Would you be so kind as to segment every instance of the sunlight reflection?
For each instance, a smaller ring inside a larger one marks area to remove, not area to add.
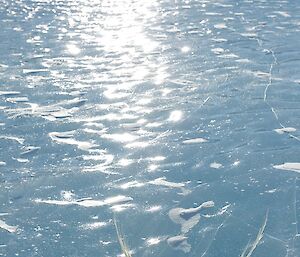
[[[157,170],[159,167],[159,166],[155,164],[152,164],[148,166],[148,170],[149,172],[153,172]]]
[[[133,188],[143,187],[145,184],[146,183],[139,182],[135,180],[136,181],[131,181],[123,184],[119,186],[120,188],[124,190],[128,189]]]
[[[149,246],[156,245],[160,243],[160,242],[164,239],[160,237],[151,237],[153,238],[148,238],[146,241],[146,245]]]
[[[153,129],[164,124],[163,122],[154,122],[148,123],[148,115],[155,111],[152,105],[157,96],[162,94],[167,94],[172,91],[167,89],[163,85],[169,77],[168,72],[169,68],[167,60],[157,54],[161,52],[161,42],[154,37],[148,26],[149,22],[154,22],[160,18],[160,2],[156,0],[152,1],[133,1],[129,4],[127,0],[115,0],[91,1],[77,0],[76,4],[68,3],[73,12],[67,13],[66,20],[67,24],[65,28],[61,28],[59,36],[68,43],[64,46],[68,54],[76,56],[76,58],[69,57],[64,59],[60,65],[64,65],[74,70],[79,68],[85,71],[82,77],[71,78],[73,88],[91,87],[101,95],[100,102],[88,107],[96,112],[71,118],[73,122],[91,124],[103,123],[105,127],[101,126],[101,130],[93,128],[86,128],[82,131],[106,143],[117,142],[123,144],[127,151],[134,149],[144,148],[156,143],[153,139],[157,136]],[[90,163],[82,170],[86,172],[103,172],[109,174],[114,174],[113,167],[126,167],[135,161],[122,156],[116,163],[114,156],[108,153],[104,153],[87,155],[83,158]],[[182,120],[183,112],[178,110],[171,112],[168,121],[175,122]],[[63,74],[56,69],[55,63],[50,64],[56,79],[68,79],[70,74]],[[155,171],[160,167],[155,163],[149,163],[149,171]],[[187,52],[191,49],[187,46],[182,48],[182,52]],[[101,13],[95,12],[95,6],[101,7]],[[111,128],[109,124],[117,123],[116,127]],[[139,89],[145,86],[146,90]],[[102,100],[108,103],[103,105]]]
[[[152,213],[157,212],[161,210],[162,210],[162,206],[160,205],[154,205],[156,206],[151,206],[144,211]]]
[[[135,205],[130,203],[126,204],[113,205],[112,207],[109,208],[114,212],[122,212],[128,209],[131,209],[135,207]]]
[[[183,112],[179,110],[176,110],[171,112],[169,117],[168,120],[168,121],[175,122],[180,121],[182,119],[183,113]]]
[[[124,133],[122,134],[106,134],[102,135],[102,139],[103,138],[115,141],[120,142],[122,143],[135,141],[138,137],[128,133]]]
[[[67,49],[69,53],[73,55],[77,55],[81,52],[80,47],[79,49],[76,45],[70,44],[66,46]]]
[[[134,142],[132,143],[126,144],[125,147],[128,148],[144,148],[150,145],[150,142]]]
[[[184,53],[186,53],[190,51],[191,49],[189,48],[191,47],[185,46],[181,48],[181,52]]]
[[[161,84],[167,76],[166,69],[162,64],[161,60],[154,59],[152,60],[147,57],[151,53],[160,51],[160,43],[147,35],[145,31],[150,21],[154,22],[159,14],[159,2],[155,1],[134,1],[129,4],[127,0],[105,0],[100,2],[96,1],[90,1],[87,5],[86,1],[81,0],[75,5],[70,5],[72,11],[67,19],[68,23],[68,30],[64,28],[62,36],[66,34],[73,39],[78,38],[86,45],[93,44],[96,49],[102,54],[107,55],[108,53],[109,57],[118,56],[111,61],[118,63],[117,67],[112,68],[105,74],[100,74],[100,76],[104,76],[108,75],[112,78],[120,78],[121,85],[129,81],[136,82],[140,82],[147,78],[151,73],[158,71],[158,75],[155,83]],[[69,53],[77,56],[80,52],[80,46],[73,44],[66,46]],[[101,8],[101,14],[95,14],[95,8],[99,4]],[[75,33],[77,29],[81,30],[80,34]],[[94,56],[94,64],[98,57]],[[129,87],[124,85],[124,89]],[[101,29],[98,28],[101,23]]]
[[[156,156],[154,157],[148,158],[149,160],[154,162],[155,161],[162,161],[166,159],[166,157],[164,156]]]
[[[165,72],[160,72],[162,73],[158,73],[154,78],[154,82],[156,85],[160,85],[161,84],[168,78],[168,74]]]
[[[127,166],[131,165],[134,161],[132,159],[128,159],[122,158],[124,159],[120,159],[117,164],[117,165],[122,166]]]
[[[77,58],[64,58],[64,65],[74,69],[79,67],[87,72],[87,76],[69,78],[74,82],[72,87],[82,88],[91,84],[99,88],[99,93],[108,100],[121,106],[115,108],[111,105],[102,108],[100,104],[93,107],[95,111],[102,110],[101,114],[96,112],[93,117],[72,117],[73,122],[87,122],[94,123],[99,121],[104,122],[120,121],[120,127],[112,133],[107,133],[107,129],[99,131],[85,128],[84,132],[115,142],[126,143],[125,148],[132,149],[146,147],[154,143],[147,138],[156,137],[146,129],[158,127],[163,123],[157,122],[146,124],[147,120],[143,118],[154,111],[152,103],[157,94],[152,88],[140,95],[138,88],[143,83],[148,85],[155,84],[161,91],[162,84],[169,78],[167,61],[157,55],[161,50],[161,43],[150,35],[148,28],[149,21],[154,22],[160,17],[160,1],[134,1],[129,4],[127,0],[119,0],[89,1],[79,0],[74,3],[68,2],[72,12],[67,13],[66,17],[60,16],[60,20],[66,20],[66,26],[60,29],[61,40],[67,40],[65,48],[68,53],[74,56],[81,55]],[[53,69],[52,74],[58,80],[65,79],[70,76]],[[170,115],[169,121],[175,122],[181,119],[181,115],[175,112]],[[120,160],[117,165],[126,166],[132,163]],[[101,13],[95,13],[95,6],[101,7]],[[89,50],[92,46],[97,51],[91,55]],[[97,164],[96,170],[102,169],[101,165]],[[50,63],[51,68],[55,68],[55,64]],[[82,55],[83,48],[87,56]],[[90,165],[87,170],[93,170]],[[93,156],[89,158],[102,158]]]

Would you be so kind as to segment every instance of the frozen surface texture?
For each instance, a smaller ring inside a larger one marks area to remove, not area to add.
[[[214,0],[90,0],[0,0],[0,243],[0,256],[43,257],[110,257],[122,254],[113,220],[118,222],[122,240],[131,256],[148,257],[240,257],[291,257],[300,256],[300,178],[300,5],[298,0]]]

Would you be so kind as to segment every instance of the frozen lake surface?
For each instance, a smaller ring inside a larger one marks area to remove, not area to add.
[[[119,256],[121,252],[114,223],[116,219],[133,256],[190,257],[295,257],[300,255],[300,14],[299,0],[240,0],[185,0],[144,0],[0,0],[0,251],[0,256],[77,257],[104,257]]]

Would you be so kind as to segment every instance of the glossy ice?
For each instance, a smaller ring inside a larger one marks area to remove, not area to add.
[[[119,0],[0,0],[0,207],[0,256],[54,256],[119,256],[121,252],[113,220],[117,221],[133,256],[205,256],[209,257],[258,256],[300,256],[300,195],[299,191],[300,149],[300,6],[297,0],[251,1],[216,0],[157,1]]]

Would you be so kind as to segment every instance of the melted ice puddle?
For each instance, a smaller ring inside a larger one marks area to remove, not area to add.
[[[188,237],[187,237],[183,235],[176,235],[178,236],[171,237],[167,239],[167,243],[172,247],[175,249],[181,250],[186,253],[190,252],[191,248],[191,246],[187,241]]]
[[[181,225],[181,231],[182,233],[186,233],[190,230],[199,222],[200,218],[200,212],[202,209],[215,207],[214,206],[214,202],[213,201],[209,201],[202,203],[200,206],[193,208],[186,209],[182,208],[175,208],[170,210],[169,212],[169,216],[172,221],[177,224]]]

